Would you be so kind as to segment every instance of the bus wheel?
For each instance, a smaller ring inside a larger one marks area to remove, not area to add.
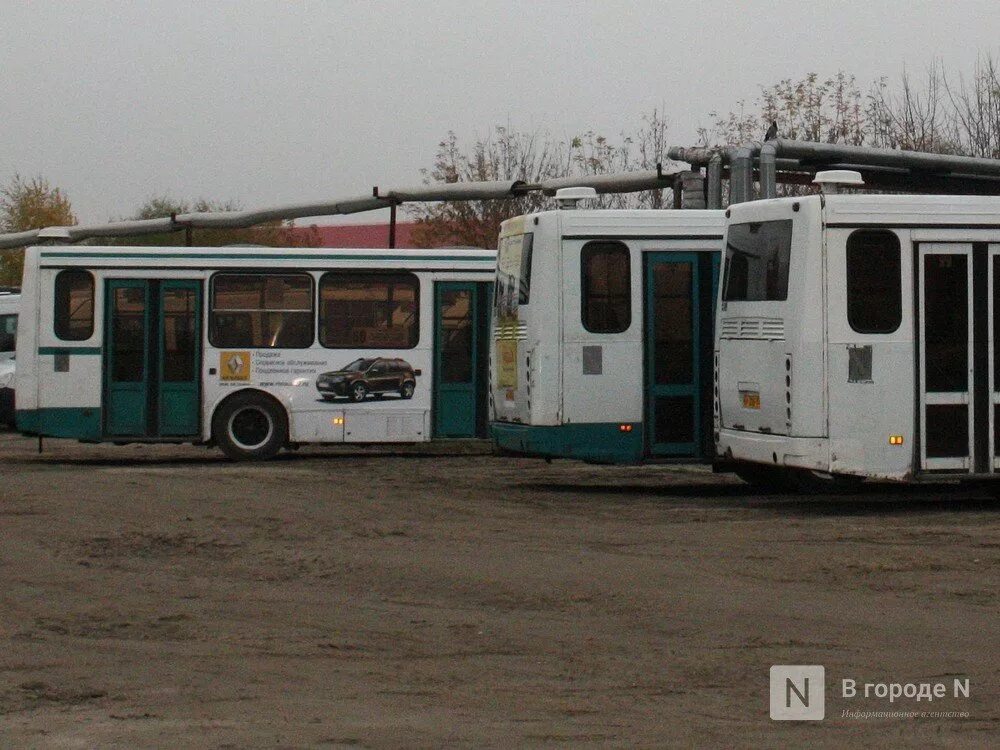
[[[284,411],[278,403],[262,394],[247,392],[234,395],[221,405],[213,418],[213,434],[218,445],[225,455],[232,460],[262,460],[271,458],[276,455],[287,441],[287,423]]]
[[[400,389],[400,397],[403,399],[411,399],[414,393],[415,387],[414,382],[404,382]]]
[[[368,392],[367,386],[361,382],[356,382],[350,386],[349,395],[351,401],[356,402],[360,402],[364,400]]]

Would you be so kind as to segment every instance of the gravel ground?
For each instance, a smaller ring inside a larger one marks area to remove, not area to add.
[[[50,440],[40,456],[33,441],[5,433],[0,442],[0,745],[23,747],[521,746],[996,746],[1000,743],[999,506],[988,487],[879,487],[852,497],[754,495],[749,487],[696,466],[607,467],[498,458],[474,443],[377,450],[309,449],[264,464],[236,465],[201,447],[93,446]],[[768,715],[768,677],[771,664],[820,664],[826,666],[826,719],[821,722],[772,722]],[[840,697],[840,680],[951,683],[955,677],[970,679],[971,697],[925,702]],[[843,710],[962,710],[968,718],[853,718]]]

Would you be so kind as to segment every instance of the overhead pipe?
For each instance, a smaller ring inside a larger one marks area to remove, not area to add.
[[[685,170],[678,165],[670,165],[665,168],[659,164],[657,170],[560,178],[549,179],[535,185],[527,186],[531,189],[537,189],[547,196],[554,195],[557,190],[567,187],[592,187],[599,193],[620,193],[669,188],[673,185],[673,178]]]
[[[771,140],[763,143],[760,148],[759,155],[759,198],[766,199],[777,197],[776,182],[777,173],[776,160],[777,148],[775,142]]]
[[[715,149],[710,157],[706,166],[707,180],[707,209],[722,209],[722,171],[723,155],[721,150]]]
[[[461,200],[497,200],[508,199],[534,192],[552,195],[561,187],[592,186],[600,193],[630,192],[670,187],[673,175],[681,171],[681,167],[673,165],[652,171],[560,178],[532,184],[517,180],[504,181],[460,182],[383,191],[374,188],[372,195],[325,202],[301,203],[253,210],[178,214],[162,218],[59,227],[0,235],[0,249],[22,247],[44,239],[74,242],[94,238],[159,234],[195,228],[234,229],[246,228],[268,222],[318,216],[344,215],[392,207],[405,202],[431,202]]]
[[[729,158],[731,170],[730,185],[730,205],[749,201],[753,199],[752,191],[753,181],[753,163],[754,147],[750,144],[729,150]]]
[[[936,172],[951,172],[973,175],[985,175],[1000,177],[1000,160],[981,157],[974,157],[834,144],[830,144],[784,139],[775,139],[778,156],[797,159],[801,162],[853,162],[876,167],[898,167]]]

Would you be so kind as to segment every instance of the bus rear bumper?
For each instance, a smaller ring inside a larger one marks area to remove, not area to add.
[[[611,464],[638,463],[643,457],[642,424],[630,425],[631,429],[625,432],[619,423],[593,423],[543,426],[496,422],[491,422],[491,436],[498,448],[509,453],[546,458],[564,458]]]
[[[740,430],[723,429],[718,432],[715,465],[730,467],[737,462],[747,462],[777,466],[800,468],[824,472],[830,472],[830,460],[829,441],[824,438],[807,438],[749,432]]]

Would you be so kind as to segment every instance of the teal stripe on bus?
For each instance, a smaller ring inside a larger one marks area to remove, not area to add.
[[[16,411],[16,420],[17,430],[24,434],[94,441],[101,440],[101,409],[94,407],[53,407]]]
[[[102,351],[100,347],[68,346],[70,347],[54,346],[39,347],[38,355],[76,354],[74,355],[100,355]]]
[[[612,464],[632,464],[641,462],[644,454],[643,423],[632,423],[629,431],[622,431],[619,423],[580,423],[544,426],[511,423],[491,422],[490,427],[491,436],[499,448],[516,453],[537,456],[575,459]]]
[[[99,252],[87,253],[42,251],[41,258],[70,258],[77,259],[100,258],[143,259],[155,260],[161,258],[203,260],[207,259],[214,260],[236,259],[241,260],[314,260],[319,261],[328,260],[389,261],[452,262],[468,262],[493,265],[494,259],[490,257],[442,256],[431,256],[415,254],[397,255],[332,255],[233,253],[107,253]]]

